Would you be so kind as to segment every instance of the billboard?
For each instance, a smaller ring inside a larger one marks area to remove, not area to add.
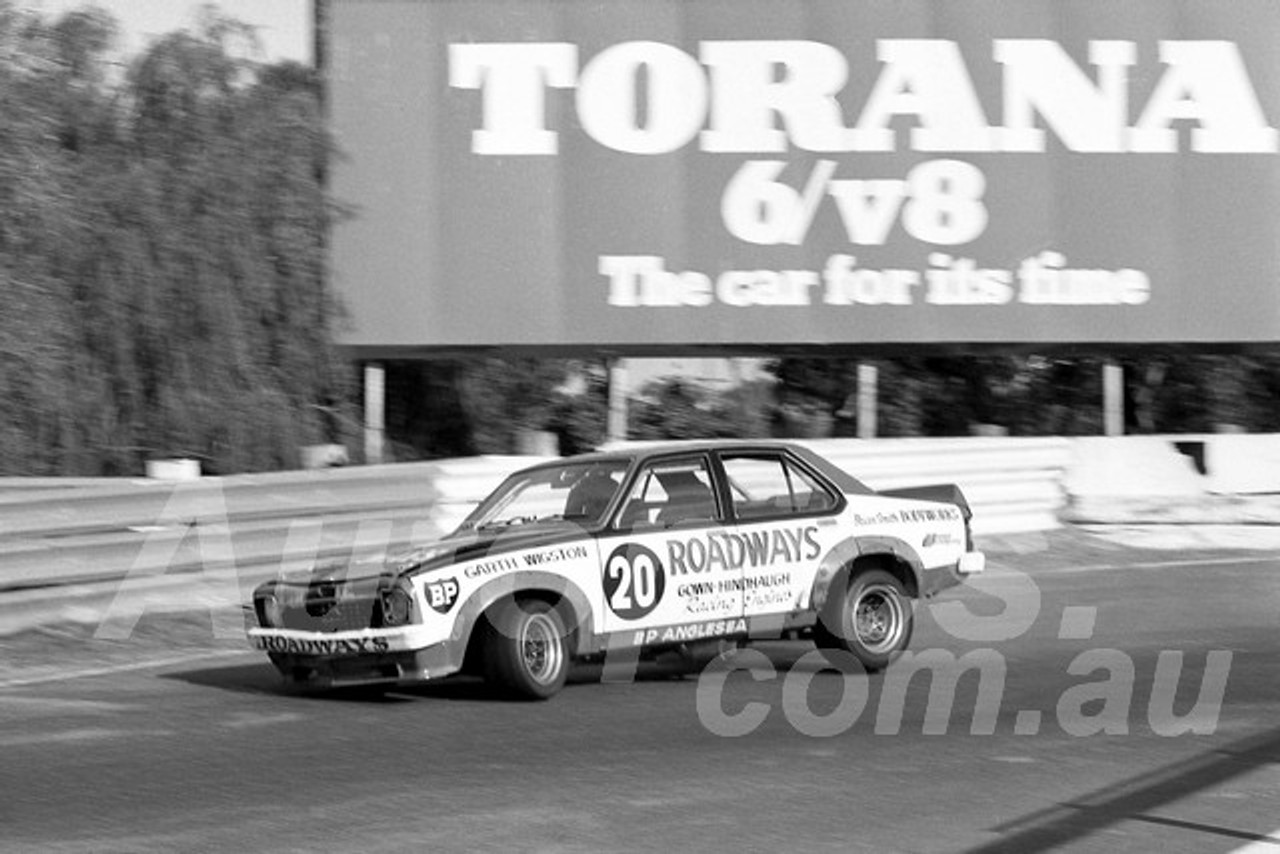
[[[1280,50],[1280,4],[1269,0],[604,0],[329,0],[329,106],[339,149],[333,191],[353,212],[333,236],[334,279],[352,319],[342,342],[363,350],[519,345],[612,349],[937,343],[1252,342],[1280,340]]]

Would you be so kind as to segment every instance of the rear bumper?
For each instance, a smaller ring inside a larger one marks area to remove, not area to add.
[[[986,563],[986,558],[985,553],[978,551],[970,551],[962,555],[957,564],[956,571],[961,578],[981,573],[985,571]]]
[[[947,589],[958,585],[970,577],[984,571],[986,562],[984,553],[980,551],[971,551],[962,554],[956,563],[924,570],[921,579],[922,588],[920,592],[922,598],[929,598]]]

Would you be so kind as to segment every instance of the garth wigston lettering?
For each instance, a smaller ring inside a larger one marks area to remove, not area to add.
[[[1183,145],[1175,122],[1190,122],[1189,151],[1205,153],[1275,153],[1280,150],[1276,128],[1268,124],[1238,45],[1225,40],[1161,40],[1153,47],[1122,40],[1093,40],[1087,45],[1087,71],[1058,43],[1048,39],[994,39],[990,56],[1002,75],[998,126],[990,123],[957,42],[938,39],[877,39],[878,74],[857,114],[837,100],[849,81],[850,62],[837,46],[815,41],[701,41],[696,58],[673,45],[634,40],[607,47],[580,66],[579,46],[571,43],[458,43],[449,45],[449,81],[452,88],[480,91],[483,119],[472,135],[472,152],[481,155],[555,155],[559,150],[559,129],[548,126],[548,89],[570,90],[579,125],[589,138],[610,149],[640,155],[669,153],[694,142],[704,152],[752,154],[798,149],[816,152],[1045,152],[1050,130],[1068,151],[1086,153],[1174,153]],[[1131,103],[1131,78],[1157,81],[1144,103]],[[913,117],[916,127],[898,131],[891,124],[900,116]]]

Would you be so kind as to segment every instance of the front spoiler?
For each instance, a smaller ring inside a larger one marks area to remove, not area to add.
[[[255,627],[248,628],[249,643],[256,649],[266,652],[272,663],[290,683],[320,688],[376,684],[413,684],[444,677],[460,670],[465,649],[462,643],[449,640],[432,642],[421,626],[407,626],[396,629],[325,633]]]
[[[322,657],[283,653],[269,653],[269,658],[286,680],[292,684],[320,689],[372,685],[402,685],[419,684],[451,675],[461,669],[461,659],[452,654],[447,644],[441,644],[421,650],[380,654],[337,657]]]

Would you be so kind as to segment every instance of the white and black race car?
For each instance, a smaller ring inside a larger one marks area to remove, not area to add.
[[[320,686],[375,682],[414,683],[472,670],[514,696],[548,698],[563,686],[572,660],[758,639],[811,638],[822,648],[852,652],[867,670],[882,669],[910,643],[914,600],[931,596],[984,569],[984,555],[972,546],[969,505],[953,484],[877,493],[806,447],[787,443],[737,441],[672,443],[571,457],[526,468],[505,479],[447,538],[373,566],[319,567],[303,580],[269,580],[254,591],[249,639],[291,681]]]

